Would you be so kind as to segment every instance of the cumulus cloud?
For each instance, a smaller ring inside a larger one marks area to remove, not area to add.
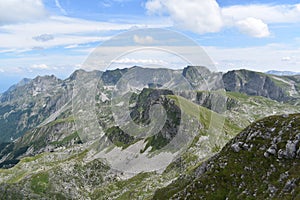
[[[147,2],[145,6],[146,6],[147,12],[150,14],[156,14],[157,12],[161,14],[164,8],[164,5],[163,7],[162,1],[158,0],[151,0]]]
[[[188,0],[190,1],[182,0],[150,0],[145,4],[148,13],[153,14],[159,13],[160,14],[167,13],[174,21],[178,25],[183,28],[188,29],[200,34],[210,32],[217,32],[223,27],[223,22],[220,8],[218,4],[215,0],[207,0],[200,3],[196,0]]]
[[[222,13],[224,17],[225,18],[226,18],[229,23],[230,19],[232,21],[237,21],[245,19],[249,17],[252,17],[260,19],[266,23],[291,23],[300,22],[300,4],[288,5],[274,5],[264,4],[260,4],[258,5],[238,5],[227,7],[222,8]]]
[[[268,4],[250,5],[237,5],[225,7],[220,7],[216,0],[209,0],[203,1],[191,0],[187,1],[183,0],[148,0],[145,5],[148,13],[149,14],[167,15],[173,20],[175,24],[179,25],[184,28],[199,34],[221,31],[220,30],[225,27],[237,27],[242,32],[254,37],[266,37],[270,35],[268,25],[274,23],[295,23],[300,22],[300,4],[288,5],[272,5]]]
[[[146,45],[149,44],[153,44],[155,41],[153,37],[149,36],[142,36],[134,35],[133,38],[134,42],[138,44]]]
[[[46,16],[47,12],[42,1],[43,0],[4,0],[0,1],[0,24],[4,24],[11,23],[28,21],[33,20],[40,19]]]
[[[241,20],[237,22],[237,26],[241,32],[251,36],[254,37],[260,38],[269,36],[270,34],[269,29],[267,24],[265,24],[262,20],[250,17],[243,20]]]

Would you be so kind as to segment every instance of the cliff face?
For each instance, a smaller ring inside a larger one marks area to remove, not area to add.
[[[148,147],[151,147],[151,151],[158,150],[162,148],[170,142],[178,133],[181,120],[181,109],[176,105],[174,100],[167,98],[167,95],[174,95],[172,91],[168,90],[150,89],[143,89],[137,100],[136,104],[131,113],[131,116],[134,121],[139,124],[149,124],[153,119],[153,115],[150,119],[150,108],[155,105],[162,105],[162,106],[166,113],[166,121],[164,125],[159,132],[155,135],[151,136],[146,139],[147,143],[143,151],[147,150]]]
[[[64,105],[69,101],[72,95],[72,88],[70,83],[65,83],[61,80],[53,76],[46,76],[44,77],[38,77],[23,84],[19,84],[9,90],[1,96],[0,102],[0,128],[1,132],[0,137],[0,142],[5,142],[16,139],[21,136],[27,131],[37,126],[45,119]]]
[[[231,71],[223,75],[223,80],[226,91],[230,91],[244,93],[248,95],[255,96],[261,96],[269,98],[274,100],[281,101],[285,101],[289,99],[289,96],[285,90],[281,87],[277,85],[276,84],[274,80],[269,76],[261,73],[244,70],[241,70],[237,71]]]
[[[300,80],[298,75],[290,76],[279,76],[252,71],[246,70],[234,70],[223,74],[214,72],[212,72],[208,69],[204,67],[198,66],[189,66],[183,69],[182,74],[195,90],[202,91],[210,91],[224,89],[230,92],[237,92],[246,94],[250,96],[262,96],[274,100],[281,102],[292,102],[300,98]]]
[[[68,79],[64,80],[59,79],[54,76],[39,76],[32,80],[26,79],[22,80],[20,83],[13,86],[6,92],[0,96],[0,143],[6,142],[10,142],[25,134],[28,131],[36,127],[46,120],[52,115],[56,113],[59,114],[64,109],[71,106],[74,85],[78,77],[101,78],[101,73],[96,71],[90,72],[86,72],[82,70],[77,70]]]
[[[202,66],[187,66],[187,67],[183,69],[182,74],[188,81],[195,90],[206,90],[204,91],[210,90],[214,90],[223,89],[224,87],[222,79],[222,73],[212,72],[207,68]]]

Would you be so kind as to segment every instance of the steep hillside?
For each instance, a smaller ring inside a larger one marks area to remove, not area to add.
[[[280,101],[289,101],[295,98],[299,98],[299,86],[300,82],[299,79],[293,76],[279,77],[280,76],[269,75],[252,71],[244,70],[235,70],[227,72],[223,76],[223,80],[226,91],[238,92],[253,96],[261,96],[269,98],[275,100]]]
[[[206,91],[214,90],[223,89],[224,85],[222,79],[222,73],[210,71],[208,68],[201,66],[187,66],[187,67],[183,69],[182,74],[195,90],[208,90]]]
[[[18,84],[12,87],[0,96],[0,143],[10,142],[21,136],[26,132],[36,127],[53,114],[60,112],[61,109],[72,101],[73,87],[78,77],[87,76],[91,78],[99,78],[102,74],[99,72],[86,72],[82,70],[77,70],[67,80],[61,80],[52,75],[53,76],[39,76],[32,80],[25,79]]]
[[[20,161],[23,157],[33,156],[45,152],[52,152],[55,150],[62,148],[67,148],[76,144],[81,143],[79,136],[75,128],[74,120],[69,110],[67,110],[64,112],[54,120],[42,126],[40,126],[29,131],[21,137],[10,143],[2,143],[3,146],[0,151],[0,168],[7,168],[11,167]]]
[[[286,199],[300,199],[300,178],[299,174],[300,166],[300,114],[293,115],[284,115],[265,118],[252,124],[244,130],[224,147],[220,153],[203,163],[189,174],[181,177],[165,188],[157,191],[153,199],[182,199],[186,198],[191,199]]]
[[[35,127],[66,103],[69,101],[72,95],[72,91],[69,84],[64,84],[63,81],[53,76],[47,76],[43,77],[38,77],[23,84],[19,84],[9,90],[1,96],[0,102],[0,128],[1,132],[0,137],[0,143],[9,141],[17,138],[22,135],[28,130]]]

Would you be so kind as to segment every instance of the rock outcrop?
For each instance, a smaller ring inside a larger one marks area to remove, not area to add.
[[[277,85],[276,84],[274,80],[269,76],[262,73],[255,72],[246,70],[233,70],[235,71],[230,71],[224,74],[223,76],[223,80],[226,91],[230,91],[244,93],[248,95],[255,96],[261,96],[269,98],[274,100],[281,101],[287,101],[289,97],[288,96],[287,92],[281,87]]]
[[[275,199],[279,198],[288,199],[300,199],[300,179],[299,175],[300,165],[300,114],[290,115],[272,116],[258,121],[252,124],[243,131],[226,145],[221,152],[203,163],[195,169],[193,175],[187,175],[178,179],[164,189],[158,190],[153,199],[180,199],[184,198],[195,199],[244,199],[248,198],[261,199]]]

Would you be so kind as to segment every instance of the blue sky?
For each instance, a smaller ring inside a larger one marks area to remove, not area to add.
[[[179,32],[192,39],[205,50],[220,71],[225,71],[244,68],[258,71],[279,70],[299,71],[300,61],[300,1],[292,0],[283,1],[279,0],[272,1],[268,0],[263,1],[255,0],[242,1],[232,0],[122,0],[91,0],[87,1],[77,0],[9,0],[11,1],[0,1],[0,92],[4,91],[12,84],[24,77],[32,78],[38,75],[53,74],[61,78],[67,78],[75,69],[84,68],[83,64],[93,50],[104,42],[112,38],[116,35],[137,28],[162,28]],[[144,36],[150,41],[155,41],[155,38]],[[133,57],[127,60],[133,61]]]

